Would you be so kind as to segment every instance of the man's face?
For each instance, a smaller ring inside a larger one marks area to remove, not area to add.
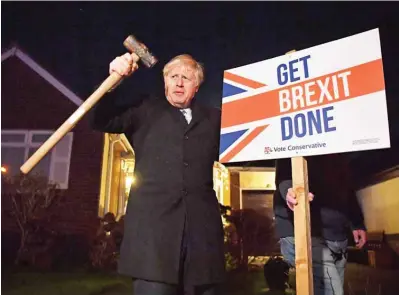
[[[171,69],[166,77],[164,77],[165,87],[165,93],[166,97],[170,104],[176,107],[181,108],[185,108],[189,107],[192,100],[199,87],[197,85],[195,74],[195,70],[181,62],[179,63]]]

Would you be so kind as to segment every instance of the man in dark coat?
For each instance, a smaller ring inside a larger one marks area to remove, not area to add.
[[[175,294],[216,295],[225,275],[223,240],[223,229],[218,202],[213,186],[213,164],[218,158],[218,152],[220,128],[220,111],[200,105],[194,98],[203,80],[203,67],[189,55],[184,54],[173,58],[163,69],[166,99],[147,97],[128,109],[121,109],[115,106],[115,97],[118,93],[118,88],[112,91],[95,106],[92,115],[92,124],[94,129],[111,133],[124,133],[134,148],[136,160],[135,168],[136,184],[131,190],[125,220],[125,231],[120,253],[119,272],[134,278],[134,295],[169,295]],[[123,76],[128,76],[138,68],[137,63],[138,57],[127,53],[114,59],[110,65],[110,73],[116,72]]]
[[[307,158],[309,187],[311,204],[310,208],[311,218],[312,252],[314,291],[314,295],[344,295],[344,273],[347,259],[348,231],[351,230],[357,247],[362,248],[366,242],[366,233],[363,221],[363,215],[355,194],[349,171],[344,155],[337,154],[314,156]],[[295,266],[295,253],[293,213],[294,207],[297,203],[295,194],[292,188],[291,169],[290,159],[278,159],[276,163],[276,190],[274,196],[274,209],[277,235],[280,239],[280,245],[283,256],[290,266]]]

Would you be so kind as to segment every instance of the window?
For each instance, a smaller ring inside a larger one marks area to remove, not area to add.
[[[126,207],[131,186],[135,184],[134,172],[135,158],[133,149],[125,135],[111,134],[106,133],[105,135],[103,161],[101,188],[99,202],[99,215],[102,216],[109,212],[113,213],[118,219],[126,213]]]
[[[11,176],[17,175],[20,171],[21,165],[51,136],[54,131],[39,131],[17,130],[1,130],[1,159],[2,167],[6,168],[6,173]],[[70,132],[34,167],[30,173],[34,174],[37,173],[47,177],[50,183],[58,183],[61,189],[67,189],[68,187],[70,161],[73,137],[73,133]]]

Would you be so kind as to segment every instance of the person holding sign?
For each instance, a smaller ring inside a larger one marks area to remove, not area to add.
[[[165,89],[163,98],[145,97],[137,101],[129,108],[118,107],[116,103],[121,87],[116,88],[94,107],[92,115],[92,127],[97,130],[110,133],[124,133],[133,146],[135,153],[135,172],[136,182],[130,191],[125,220],[125,229],[119,264],[119,272],[134,278],[134,295],[175,295],[179,294],[198,295],[220,295],[220,284],[224,281],[225,275],[223,229],[219,206],[213,186],[213,164],[218,159],[220,122],[220,110],[204,107],[194,97],[203,81],[203,67],[189,55],[185,54],[176,57],[166,64],[163,70]],[[134,55],[128,53],[114,59],[110,65],[110,72],[116,72],[123,76],[128,76],[138,68]]]
[[[344,274],[347,258],[347,250],[348,242],[347,233],[351,228],[357,248],[362,248],[366,241],[366,232],[363,220],[363,215],[354,192],[346,163],[343,155],[331,154],[332,155],[313,156],[307,158],[308,165],[309,193],[311,220],[312,250],[314,289],[314,295],[344,295]],[[291,170],[291,159],[278,159],[276,163],[276,190],[274,196],[274,208],[276,227],[276,232],[280,240],[280,246],[283,257],[291,267],[295,267],[295,250],[293,213],[294,207],[297,203],[292,187]]]

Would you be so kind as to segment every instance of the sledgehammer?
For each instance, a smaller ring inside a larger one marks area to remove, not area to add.
[[[78,122],[106,93],[118,85],[122,81],[122,76],[117,73],[113,72],[87,99],[41,146],[19,169],[25,174],[29,173],[36,164],[61,140]],[[157,59],[148,51],[146,46],[138,41],[132,34],[126,38],[123,44],[133,54],[138,55],[134,58],[138,58],[146,67],[151,68],[157,63]]]

